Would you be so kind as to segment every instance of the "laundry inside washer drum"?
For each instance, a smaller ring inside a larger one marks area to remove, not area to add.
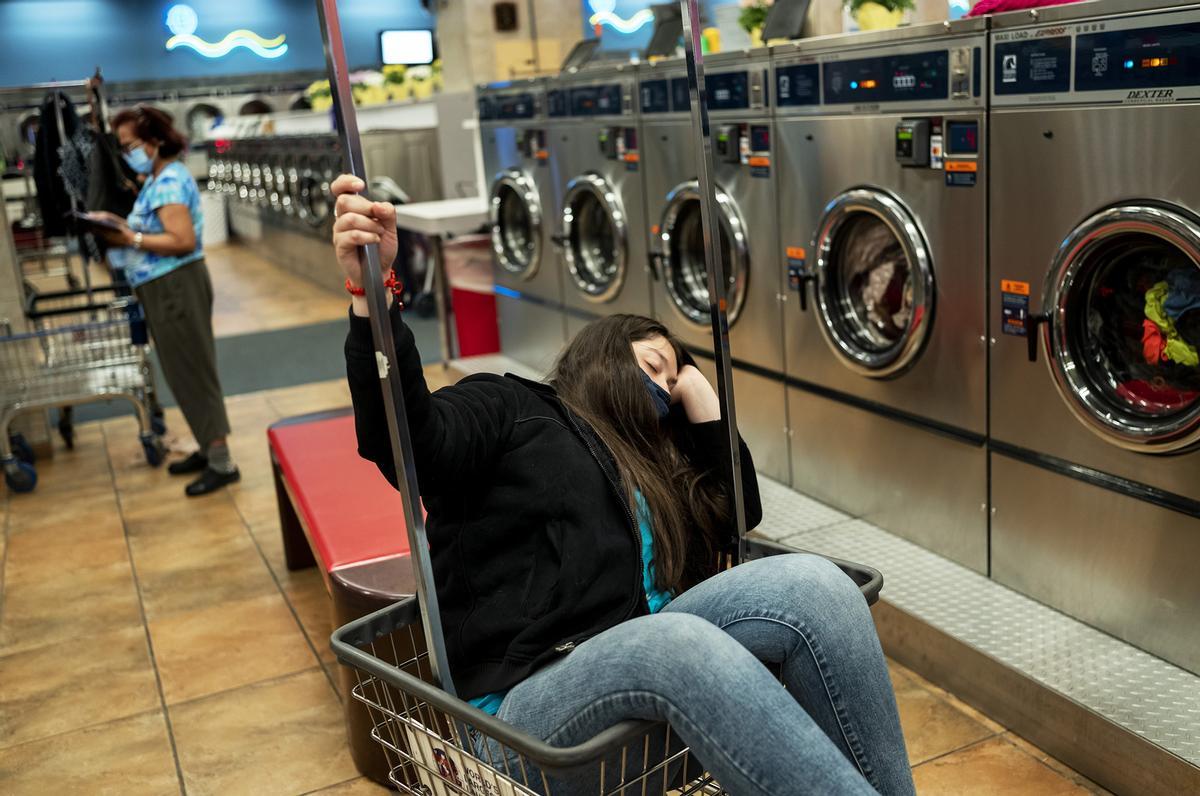
[[[1200,358],[1196,354],[1200,340],[1195,323],[1200,315],[1200,272],[1183,253],[1159,237],[1133,233],[1117,237],[1090,256],[1079,279],[1065,299],[1065,341],[1080,375],[1096,396],[1104,399],[1108,410],[1136,419],[1164,419],[1192,413],[1200,406]]]
[[[528,207],[515,190],[505,185],[501,189],[499,220],[502,244],[507,258],[521,269],[529,265],[535,252],[537,243],[534,237],[534,223]]]
[[[685,202],[678,214],[671,239],[671,260],[674,267],[670,276],[674,282],[675,294],[689,305],[687,309],[706,314],[709,310],[709,298],[707,284],[707,269],[704,254],[701,208],[699,201],[693,200]],[[728,285],[732,286],[737,276],[731,272],[735,258],[731,241],[726,228],[726,220],[722,218],[719,228],[721,264]]]
[[[617,248],[618,237],[613,219],[598,198],[588,190],[578,194],[572,208],[575,220],[571,228],[571,239],[569,243],[576,258],[581,278],[595,286],[606,286],[617,276],[619,268]]]
[[[904,338],[913,317],[913,291],[911,267],[902,245],[891,229],[881,218],[861,212],[847,221],[835,240],[830,298],[839,306],[836,315],[847,333],[863,348],[873,351],[887,351]]]

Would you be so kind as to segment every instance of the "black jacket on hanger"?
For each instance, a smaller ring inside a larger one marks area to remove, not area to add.
[[[43,234],[47,236],[61,236],[67,233],[65,218],[72,208],[59,172],[60,160],[58,149],[62,145],[57,116],[56,101],[61,109],[64,131],[68,140],[74,137],[79,127],[79,120],[74,105],[66,95],[60,92],[50,92],[44,99],[40,109],[40,121],[35,144],[34,177],[43,225]]]

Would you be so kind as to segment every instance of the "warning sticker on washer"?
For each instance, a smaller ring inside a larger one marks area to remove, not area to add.
[[[1028,329],[1027,325],[1029,310],[1030,285],[1026,282],[1010,280],[1001,280],[1002,315],[1001,322],[1002,333],[1010,335],[1019,336],[1027,336]]]
[[[806,272],[806,251],[803,247],[795,246],[787,246],[785,253],[786,257],[789,289],[796,291],[802,290],[803,278]]]

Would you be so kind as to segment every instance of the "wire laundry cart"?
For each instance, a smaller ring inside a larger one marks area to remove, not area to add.
[[[27,311],[34,330],[0,337],[0,460],[8,487],[17,492],[30,492],[37,484],[37,474],[33,463],[16,457],[10,440],[9,425],[16,415],[27,410],[65,407],[122,397],[134,406],[139,425],[139,436],[148,464],[158,466],[164,458],[165,449],[156,427],[161,431],[161,423],[153,418],[152,409],[157,406],[154,375],[150,364],[147,329],[142,307],[131,297],[117,297],[107,301],[88,301],[84,290],[40,295],[38,306]],[[70,436],[60,424],[65,440],[70,441]]]
[[[332,644],[338,660],[354,669],[357,679],[351,697],[365,705],[373,721],[372,738],[382,746],[390,769],[389,779],[401,792],[421,796],[510,796],[578,794],[652,796],[725,793],[666,724],[628,720],[572,748],[553,747],[447,694],[435,684],[424,644],[419,606],[415,596],[343,626],[333,634]],[[859,586],[869,604],[876,602],[883,578],[877,571],[844,561],[835,561]],[[757,539],[749,544],[750,559],[795,550]]]

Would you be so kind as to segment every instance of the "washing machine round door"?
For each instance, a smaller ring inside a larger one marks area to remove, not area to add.
[[[531,279],[537,272],[542,257],[542,211],[536,186],[527,175],[514,171],[500,174],[493,184],[490,203],[491,239],[496,261],[503,270],[522,279]]]
[[[705,327],[710,321],[710,308],[704,252],[699,185],[695,180],[680,184],[668,194],[659,232],[661,254],[660,275],[672,304],[688,321]],[[746,298],[749,279],[750,257],[746,228],[736,205],[728,195],[718,187],[716,191],[720,236],[719,251],[726,280],[727,319],[731,327],[738,319]]]
[[[1178,207],[1148,203],[1123,205],[1102,210],[1079,225],[1061,244],[1045,282],[1041,339],[1049,355],[1047,361],[1057,389],[1075,416],[1100,437],[1123,448],[1148,453],[1175,453],[1200,442],[1200,218]]]
[[[562,220],[564,258],[573,284],[589,300],[600,302],[611,300],[619,293],[627,271],[628,247],[628,232],[627,221],[619,195],[608,181],[598,175],[589,173],[574,178],[567,185],[563,201]]]
[[[847,367],[862,375],[874,378],[889,378],[901,374],[917,360],[931,329],[935,291],[932,263],[924,236],[912,215],[893,197],[879,190],[860,188],[839,195],[827,205],[816,232],[814,247],[816,254],[815,280],[819,326],[830,348]]]
[[[326,176],[320,172],[310,169],[306,169],[299,178],[300,199],[299,204],[299,213],[301,218],[314,228],[322,226],[332,213],[331,196],[329,192],[329,182]]]

